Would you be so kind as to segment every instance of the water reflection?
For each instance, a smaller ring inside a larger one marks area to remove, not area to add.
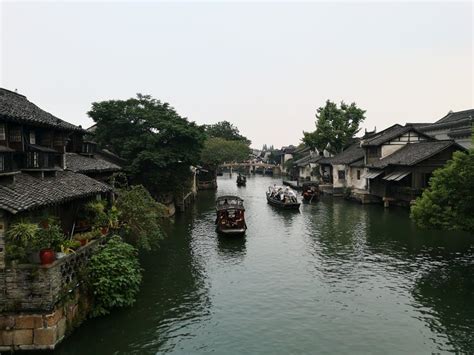
[[[426,272],[417,280],[412,295],[419,304],[420,317],[426,322],[432,331],[446,335],[448,341],[445,345],[439,344],[440,350],[468,353],[474,351],[474,277],[474,262],[468,258],[461,258],[452,260]]]
[[[246,237],[244,236],[231,237],[218,235],[217,238],[217,244],[218,252],[219,256],[225,260],[235,262],[242,262],[246,254]]]

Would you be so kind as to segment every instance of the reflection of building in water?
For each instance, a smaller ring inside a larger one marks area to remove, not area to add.
[[[441,351],[449,351],[459,353],[471,353],[474,349],[474,302],[474,258],[471,250],[470,255],[463,258],[450,261],[427,272],[417,281],[412,292],[414,298],[421,305],[420,316],[428,325],[430,329],[434,332],[448,337],[451,348],[447,349],[442,347]],[[427,312],[425,308],[430,308],[433,312]]]

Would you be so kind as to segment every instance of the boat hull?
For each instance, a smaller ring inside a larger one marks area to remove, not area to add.
[[[271,205],[282,209],[293,210],[299,210],[300,206],[300,203],[284,203],[276,199],[270,197],[268,193],[267,194],[267,202]]]
[[[219,235],[232,236],[242,236],[246,233],[246,229],[248,228],[225,228],[225,229],[217,227],[216,230],[216,231]]]

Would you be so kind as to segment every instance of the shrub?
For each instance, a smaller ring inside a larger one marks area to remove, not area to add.
[[[94,308],[91,316],[99,316],[108,314],[113,308],[126,307],[133,305],[137,296],[142,278],[141,270],[138,259],[136,248],[122,241],[119,236],[112,236],[106,245],[91,257],[87,270],[87,281],[94,295]]]
[[[53,222],[44,228],[40,228],[37,233],[38,245],[38,249],[42,249],[49,248],[53,249],[56,251],[61,251],[61,244],[65,241],[65,237],[59,225]]]
[[[25,261],[28,254],[33,252],[38,251],[38,233],[40,228],[37,224],[21,221],[20,221],[9,226],[6,235],[6,252],[8,260],[16,260]]]
[[[160,224],[162,220],[166,215],[166,207],[155,201],[148,191],[141,185],[136,185],[129,188],[120,190],[118,194],[118,198],[116,204],[117,209],[121,226],[121,233],[125,241],[135,246],[140,249],[149,250],[157,248],[159,241],[163,238],[165,234]]]

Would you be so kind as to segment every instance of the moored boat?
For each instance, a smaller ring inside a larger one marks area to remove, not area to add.
[[[217,215],[216,222],[216,232],[223,235],[244,235],[247,228],[245,220],[245,209],[243,205],[243,199],[237,196],[219,196],[216,201],[216,211]]]
[[[266,192],[267,202],[272,205],[276,207],[284,209],[299,210],[300,204],[294,191],[287,187],[285,188],[277,186],[270,186],[268,191]]]
[[[302,186],[302,190],[303,190],[302,194],[304,201],[309,203],[318,201],[320,196],[319,184],[316,182],[304,182]]]

